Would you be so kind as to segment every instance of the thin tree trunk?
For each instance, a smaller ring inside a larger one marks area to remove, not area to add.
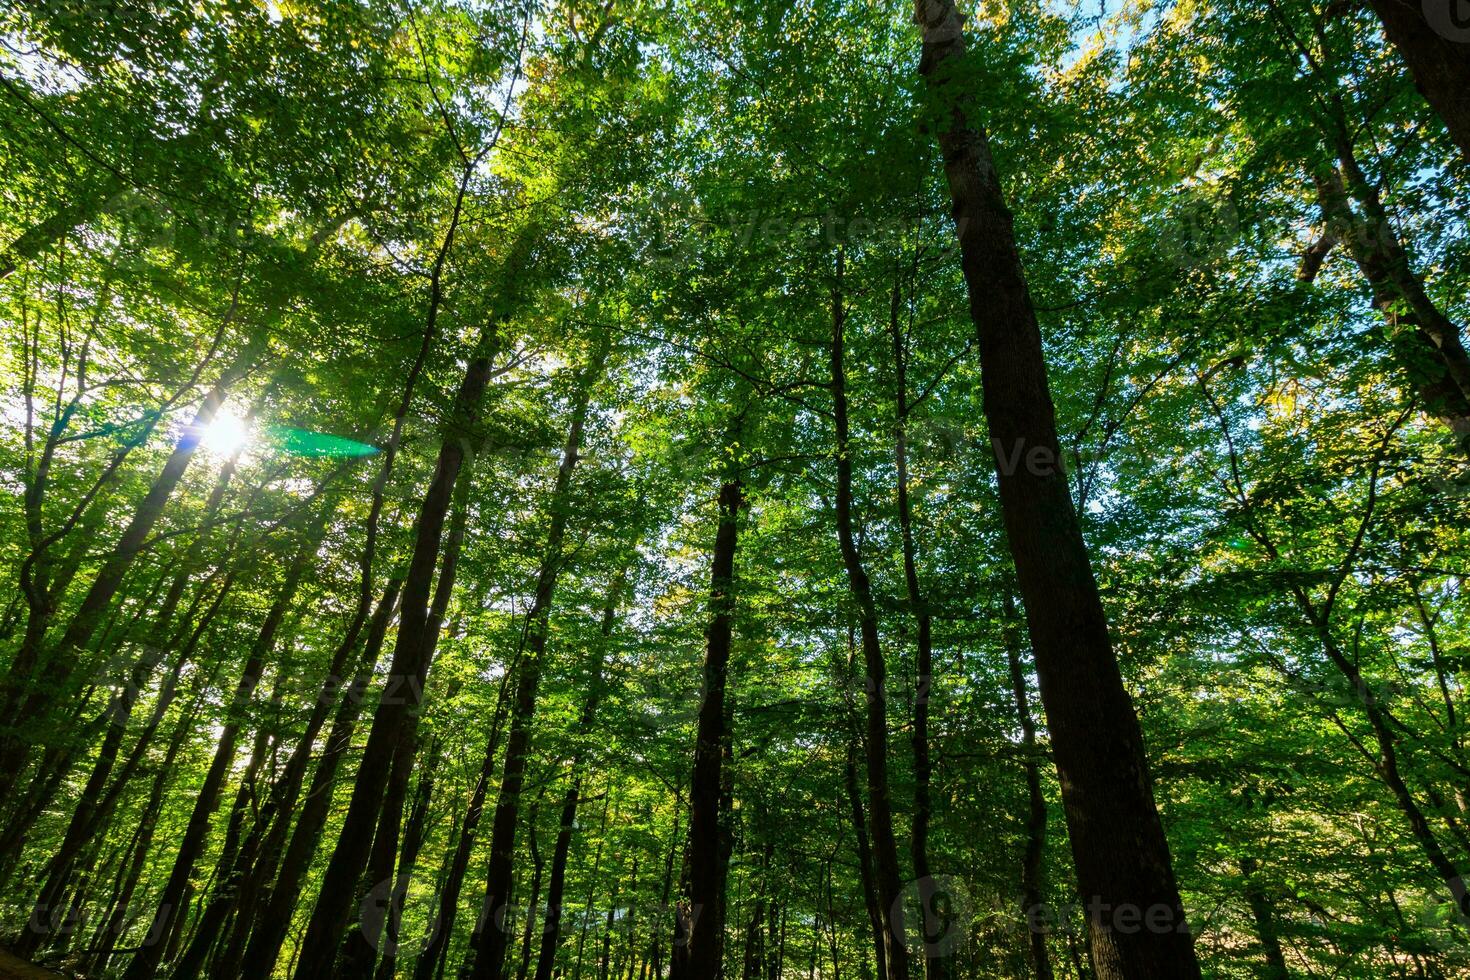
[[[296,556],[247,656],[212,761],[198,795],[178,850],[171,873],[158,902],[150,934],[160,934],[179,921],[183,897],[195,864],[203,850],[210,823],[235,754],[236,742],[244,722],[244,712],[251,700],[266,661],[274,647],[275,637],[316,548],[318,524]],[[135,954],[124,975],[124,980],[148,980],[157,973],[163,950],[155,943],[145,945]],[[321,520],[325,522],[325,507]]]
[[[687,883],[680,898],[670,963],[670,980],[713,980],[719,975],[723,956],[723,924],[728,857],[721,825],[725,751],[728,741],[727,672],[733,637],[735,573],[739,513],[744,504],[741,479],[732,475],[723,482],[718,499],[718,525],[712,555],[702,699],[699,711],[690,790],[689,840],[685,868]]]
[[[584,910],[576,949],[573,973],[573,980],[580,980],[582,972],[584,945],[591,918],[592,905],[595,898],[605,841],[611,798],[610,787],[604,794],[604,806],[602,810],[598,835],[598,843],[595,853],[591,873],[588,879],[587,897],[584,903]]]
[[[1045,929],[1038,927],[1037,919],[1043,906],[1042,863],[1046,832],[1047,808],[1041,785],[1035,727],[1018,647],[1019,641],[1014,605],[1009,595],[1005,599],[1004,620],[1005,646],[1013,699],[1022,733],[1021,745],[1028,796],[1026,841],[1022,864],[1022,895],[1021,920],[1027,932],[1034,976],[1039,980],[1051,980],[1053,974],[1047,950]]]
[[[1371,288],[1373,303],[1390,326],[1389,337],[1395,356],[1426,411],[1442,419],[1450,428],[1463,451],[1470,452],[1470,360],[1459,338],[1458,328],[1433,304],[1389,222],[1378,195],[1357,170],[1352,185],[1366,216],[1361,220],[1352,212],[1341,172],[1328,168],[1313,175],[1326,228],[1347,243],[1348,252]],[[1341,151],[1355,172],[1356,166],[1348,147]]]
[[[306,725],[283,772],[272,791],[269,807],[272,816],[265,840],[258,847],[259,857],[242,881],[237,901],[236,924],[222,958],[224,971],[243,970],[250,934],[261,911],[257,905],[280,861],[314,745],[335,700],[340,697],[345,673],[366,625],[369,629],[369,672],[375,664],[387,626],[385,618],[379,631],[376,619],[368,626],[374,591],[374,567],[386,485],[391,476],[415,390],[434,339],[434,331],[426,327],[404,383],[378,473],[372,487],[369,511],[365,525],[365,540],[359,561],[358,599],[348,626],[334,652]],[[264,957],[275,958],[280,944],[278,937],[265,940],[256,950],[251,970],[261,970]],[[398,597],[400,583],[390,581],[388,591],[392,598],[382,612],[387,617]],[[357,713],[355,706],[342,708],[351,715],[343,715],[348,738]],[[314,854],[319,827],[300,840]],[[331,773],[342,754],[332,754]],[[278,924],[272,921],[272,937]],[[361,693],[361,685],[350,690]]]
[[[845,299],[843,292],[844,255],[838,252],[836,282],[832,294],[832,333],[830,357],[837,479],[834,519],[850,592],[858,610],[859,635],[866,673],[866,737],[867,787],[877,894],[883,923],[887,980],[907,980],[908,953],[903,937],[901,879],[888,774],[888,731],[886,715],[886,665],[878,630],[878,615],[867,573],[857,548],[853,517],[853,475],[844,361]]]
[[[985,413],[995,448],[1002,515],[1026,611],[1054,756],[1059,773],[1080,892],[1088,909],[1093,958],[1100,980],[1164,977],[1187,980],[1200,975],[1153,793],[1140,728],[1111,646],[1106,619],[1061,460],[1041,337],[988,142],[974,115],[973,89],[955,78],[966,57],[961,18],[952,0],[917,0],[915,11],[924,36],[920,70],[931,98],[931,114],[954,207],[953,216],[980,349]],[[1144,916],[1151,927],[1128,932],[1113,928],[1112,918],[1121,908]]]
[[[859,789],[856,759],[858,745],[855,737],[845,759],[844,778],[854,836],[859,879],[861,883],[869,924],[869,934],[873,943],[875,976],[881,978],[887,975],[884,935],[885,929],[872,872],[872,857],[867,831],[867,822]]]
[[[1273,908],[1268,897],[1254,880],[1258,867],[1257,860],[1248,856],[1242,856],[1238,861],[1238,866],[1244,879],[1244,893],[1250,909],[1265,960],[1265,969],[1261,976],[1263,980],[1288,980],[1289,975]]]
[[[551,980],[560,933],[565,881],[571,838],[580,796],[582,766],[585,756],[580,744],[573,756],[570,768],[572,776],[563,798],[549,877],[546,910],[533,980]],[[606,643],[611,634],[628,575],[625,569],[613,581],[602,616],[600,634],[601,643],[595,653],[593,667],[589,674],[587,693],[577,728],[579,739],[589,739],[602,693]]]
[[[409,817],[404,828],[402,847],[397,862],[391,899],[384,925],[385,936],[381,947],[383,955],[375,975],[378,980],[392,980],[396,972],[403,909],[406,904],[414,870],[427,833],[430,807],[434,797],[435,780],[433,768],[439,756],[439,740],[435,738],[426,754],[431,763],[421,771]]]
[[[333,968],[338,941],[347,926],[359,876],[364,872],[398,740],[414,736],[432,644],[427,632],[431,583],[454,488],[469,447],[469,432],[476,423],[490,373],[489,353],[481,352],[469,363],[456,399],[450,428],[444,435],[435,472],[419,511],[412,560],[404,583],[403,604],[393,662],[387,681],[395,687],[380,701],[358,771],[346,819],[323,877],[321,889],[302,942],[297,969],[307,976],[326,976]]]
[[[256,831],[264,829],[264,821],[271,820],[271,814],[259,812],[257,787],[260,769],[270,751],[272,734],[268,726],[262,725],[258,730],[233,803],[213,877],[215,885],[194,928],[194,933],[183,954],[171,970],[170,980],[192,980],[204,970],[236,908],[239,891],[262,837]],[[253,812],[259,814],[251,833],[241,842],[246,814]],[[271,702],[279,706],[280,689],[286,671],[279,671],[277,675]],[[216,963],[209,973],[217,977],[225,974]],[[319,534],[309,547],[314,554],[320,542]]]
[[[525,980],[529,969],[533,929],[536,919],[545,862],[539,848],[538,818],[539,800],[532,805],[528,814],[527,823],[527,835],[532,864],[532,872],[529,896],[527,902],[521,944],[521,960],[516,974],[517,980]]]
[[[148,490],[55,647],[44,658],[38,645],[23,647],[0,683],[0,799],[9,798],[29,756],[28,726],[38,720],[68,690],[78,655],[87,649],[124,578],[143,549],[152,530],[194,456],[204,429],[213,421],[230,388],[250,367],[261,341],[256,341],[236,358],[206,394],[198,410]]]
[[[299,895],[319,843],[335,789],[337,771],[350,746],[363,695],[370,682],[399,598],[402,580],[396,576],[390,579],[372,617],[360,670],[339,697],[338,708],[291,837],[282,858],[276,880],[254,926],[242,960],[241,976],[250,980],[265,980],[272,974]]]
[[[410,883],[413,860],[395,876],[394,866],[399,844],[401,816],[417,752],[417,737],[401,737],[393,756],[392,767],[364,878],[359,887],[359,909],[373,890],[385,886],[389,888],[386,916],[372,916],[345,937],[339,963],[341,977],[366,979],[371,973],[384,928],[390,930],[389,949],[396,945],[397,920]],[[450,527],[426,625],[424,681],[428,677],[451,600],[467,526],[474,460],[486,447],[481,438],[465,463],[455,487]],[[432,770],[427,770],[421,788],[431,796],[433,783]],[[427,750],[431,758],[439,753],[435,742]],[[416,858],[417,842],[409,858]]]
[[[505,698],[512,668],[509,664],[500,684],[490,734],[487,739],[480,770],[467,806],[460,833],[444,884],[439,893],[437,913],[430,918],[431,934],[415,966],[414,980],[428,980],[442,973],[457,916],[459,900],[475,843],[477,828],[483,813],[484,803],[494,771],[506,708]]]
[[[67,883],[72,863],[81,847],[107,815],[103,808],[103,791],[112,775],[136,701],[158,663],[177,644],[169,643],[168,633],[192,572],[202,558],[213,523],[238,464],[238,451],[223,465],[202,513],[204,530],[194,538],[181,560],[168,589],[153,618],[152,627],[141,654],[134,661],[122,688],[114,698],[107,715],[109,725],[90,774],[77,801],[62,842],[50,861],[45,883],[37,899],[37,907],[50,906]],[[14,952],[27,958],[45,944],[46,933],[30,930],[16,941]],[[179,668],[191,656],[201,632],[197,629],[180,657]],[[218,608],[218,601],[201,625],[205,626]],[[30,829],[28,825],[19,829],[21,834]],[[120,789],[125,782],[120,779],[116,788]]]
[[[512,862],[522,792],[548,632],[550,612],[557,583],[564,564],[564,540],[570,509],[571,480],[579,458],[592,387],[601,376],[610,341],[601,340],[587,365],[579,373],[570,424],[551,497],[551,518],[532,604],[526,615],[525,640],[517,668],[510,726],[500,788],[492,824],[486,888],[476,932],[479,937],[468,973],[471,980],[498,980],[505,962],[510,936],[498,923],[508,902],[513,873]]]
[[[911,855],[923,920],[943,918],[935,903],[941,898],[929,864],[928,849],[932,806],[930,788],[932,773],[929,743],[929,711],[934,682],[933,665],[932,616],[918,577],[917,556],[913,526],[908,459],[908,423],[910,408],[907,379],[908,355],[899,323],[900,287],[896,280],[892,292],[889,326],[895,362],[896,386],[896,412],[894,435],[898,512],[904,577],[910,612],[916,622],[916,668],[913,722],[911,741],[914,763],[914,808],[911,831]],[[925,942],[925,973],[927,980],[944,980],[951,972],[952,961],[940,935],[939,942]]]

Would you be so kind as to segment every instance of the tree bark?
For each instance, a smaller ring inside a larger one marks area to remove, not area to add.
[[[1265,964],[1262,980],[1288,980],[1289,976],[1275,915],[1270,900],[1254,879],[1258,866],[1257,860],[1248,856],[1242,856],[1237,863],[1244,880],[1244,892],[1262,948]]]
[[[247,656],[210,766],[195,802],[169,877],[160,896],[149,934],[160,935],[178,923],[184,897],[195,864],[203,851],[212,816],[217,806],[229,768],[234,759],[236,742],[245,721],[244,713],[250,702],[267,659],[273,650],[276,634],[288,610],[311,558],[316,552],[317,533],[310,533],[294,560]],[[157,942],[144,944],[134,956],[124,974],[124,980],[148,980],[157,973],[164,950]]]
[[[301,945],[297,969],[304,976],[327,976],[333,968],[338,941],[347,924],[358,880],[365,868],[390,771],[392,757],[400,738],[413,738],[432,644],[427,629],[431,584],[454,487],[467,453],[469,430],[476,422],[490,373],[489,355],[482,352],[469,363],[455,403],[450,430],[445,433],[433,478],[419,510],[413,554],[404,585],[400,624],[387,683],[395,685],[380,701],[358,771],[348,813],[322,881],[322,888]]]
[[[875,976],[881,978],[887,975],[884,925],[872,872],[871,850],[867,832],[867,822],[859,789],[856,758],[860,747],[855,736],[845,759],[844,779],[855,840],[855,851],[858,869],[869,925],[869,935],[873,943]]]
[[[1035,726],[1032,716],[1026,682],[1021,663],[1014,605],[1007,595],[1004,612],[1005,645],[1013,699],[1022,733],[1023,762],[1028,795],[1026,841],[1022,864],[1022,894],[1021,921],[1029,937],[1029,949],[1036,980],[1051,980],[1053,974],[1047,950],[1045,931],[1037,921],[1043,902],[1042,879],[1042,862],[1046,835],[1047,809],[1041,785]]]
[[[410,882],[411,864],[395,875],[395,861],[398,855],[402,814],[418,750],[417,718],[411,719],[412,736],[406,730],[394,750],[391,770],[365,874],[358,888],[358,907],[362,909],[370,894],[379,887],[388,887],[386,915],[370,917],[345,936],[338,965],[341,977],[364,980],[373,974],[374,963],[384,929],[390,931],[389,944],[396,944],[397,919]],[[473,477],[474,457],[485,449],[483,440],[477,440],[475,449],[465,463],[456,484],[449,532],[426,624],[423,683],[427,682],[455,585],[459,559],[467,527],[470,489]],[[430,769],[421,783],[421,790],[432,794],[433,777]],[[437,743],[432,742],[427,750],[431,757],[438,755]],[[417,843],[411,856],[416,858]]]
[[[498,980],[505,963],[510,940],[504,918],[513,876],[512,860],[540,680],[549,630],[549,617],[557,583],[564,564],[564,540],[571,509],[571,480],[579,458],[592,387],[601,376],[610,341],[603,339],[579,375],[569,427],[551,498],[551,518],[532,604],[526,615],[524,647],[518,659],[505,761],[492,824],[486,886],[468,973],[471,980]]]
[[[1165,977],[1186,980],[1200,975],[1153,793],[1140,728],[1111,646],[1105,616],[1063,469],[1040,334],[997,173],[967,85],[954,78],[966,57],[961,18],[952,0],[916,0],[916,17],[924,33],[920,71],[931,101],[929,117],[936,134],[953,203],[953,216],[980,349],[984,408],[996,455],[1002,514],[1026,612],[1053,752],[1059,774],[1080,893],[1088,907],[1093,959],[1100,980]],[[1150,927],[1136,930],[1121,924],[1121,909],[1134,924],[1142,917]]]
[[[403,580],[393,576],[389,581],[373,614],[362,659],[362,665],[351,684],[339,696],[338,707],[319,762],[315,770],[296,825],[280,863],[280,869],[256,921],[242,959],[241,976],[250,980],[265,980],[272,974],[302,886],[316,851],[330,810],[338,770],[350,745],[364,692],[368,688],[399,598]]]
[[[483,814],[484,803],[494,771],[506,706],[505,699],[512,669],[509,664],[498,693],[496,706],[479,773],[467,806],[460,833],[438,901],[438,912],[430,920],[431,934],[415,965],[414,980],[430,980],[441,972],[453,933],[461,892],[472,854],[479,822]]]
[[[835,515],[837,534],[850,592],[858,611],[859,634],[866,674],[866,738],[867,788],[877,895],[882,919],[888,980],[907,980],[908,951],[905,947],[900,873],[888,773],[888,730],[886,714],[886,664],[879,634],[878,615],[868,575],[857,548],[853,517],[853,473],[844,359],[846,310],[843,289],[844,256],[839,251],[832,300],[832,332],[830,360],[837,480]]]
[[[916,624],[916,667],[912,740],[914,766],[914,811],[912,820],[910,848],[922,917],[943,918],[935,900],[943,901],[931,872],[928,854],[929,831],[932,809],[930,787],[932,775],[929,742],[929,715],[933,681],[932,615],[919,580],[911,501],[908,461],[908,421],[910,410],[907,380],[907,352],[899,323],[900,295],[899,282],[895,281],[892,293],[889,327],[894,355],[896,414],[894,428],[897,501],[904,578],[910,613]],[[952,959],[939,943],[925,943],[925,973],[927,980],[943,980],[951,974]]]
[[[739,513],[743,506],[743,486],[738,476],[731,475],[723,482],[718,499],[718,525],[711,560],[710,595],[702,694],[691,778],[689,838],[686,862],[687,884],[676,912],[677,920],[670,963],[670,980],[714,980],[720,973],[723,954],[723,923],[728,857],[721,825],[725,749],[729,739],[726,685],[733,635],[735,572]]]
[[[570,768],[572,776],[563,798],[548,883],[547,903],[533,980],[551,980],[560,933],[565,882],[571,839],[580,797],[582,766],[585,756],[580,746],[573,756]],[[610,637],[625,586],[627,574],[624,570],[617,577],[611,587],[603,613],[600,633],[602,644],[594,655],[594,664],[589,676],[587,696],[578,723],[578,734],[581,739],[589,739],[602,693],[606,641]]]
[[[1470,163],[1470,52],[1470,19],[1458,14],[1455,0],[1430,5],[1413,0],[1369,0],[1369,4],[1378,16],[1388,37],[1407,65],[1419,91],[1442,119],[1466,163]],[[1433,8],[1439,22],[1431,24],[1426,14]]]
[[[1313,177],[1326,228],[1347,243],[1348,252],[1370,288],[1373,304],[1385,318],[1394,355],[1426,411],[1446,422],[1462,450],[1470,454],[1470,357],[1461,343],[1458,327],[1433,304],[1387,217],[1376,190],[1368,185],[1347,147],[1341,150],[1349,173],[1356,176],[1349,181],[1364,213],[1362,220],[1352,210],[1342,172],[1332,168],[1322,168]]]

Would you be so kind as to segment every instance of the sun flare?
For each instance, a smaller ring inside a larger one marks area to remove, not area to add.
[[[247,447],[251,441],[251,433],[247,421],[225,409],[219,413],[203,430],[200,437],[200,444],[206,451],[219,456],[230,456]]]

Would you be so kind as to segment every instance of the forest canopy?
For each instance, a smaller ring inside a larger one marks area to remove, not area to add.
[[[948,0],[28,0],[0,13],[0,976],[529,980],[828,980],[1454,978],[1470,966],[1470,396],[1470,6],[1463,0],[1170,0],[1090,3]]]

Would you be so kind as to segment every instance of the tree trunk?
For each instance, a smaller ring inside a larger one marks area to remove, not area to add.
[[[580,746],[573,757],[570,769],[572,778],[563,798],[549,877],[546,909],[533,980],[551,980],[560,933],[565,881],[571,838],[580,797],[582,767],[585,756]],[[603,612],[600,633],[602,644],[594,654],[594,664],[589,676],[587,695],[578,724],[579,738],[589,739],[602,693],[606,643],[610,635],[626,583],[627,573],[624,569],[614,580]]]
[[[571,419],[551,498],[551,518],[532,604],[526,615],[524,647],[518,662],[505,760],[492,824],[485,896],[476,926],[477,941],[468,973],[470,980],[498,980],[506,959],[510,937],[503,924],[513,876],[512,862],[520,803],[549,628],[549,618],[556,585],[564,564],[564,538],[571,509],[570,494],[572,476],[578,462],[592,387],[601,376],[609,346],[605,338],[579,374]]]
[[[250,980],[266,980],[272,973],[301,889],[314,856],[329,812],[336,783],[336,773],[350,745],[364,692],[369,685],[399,598],[401,578],[390,579],[372,617],[361,666],[352,683],[341,693],[337,711],[294,830],[282,858],[278,874],[253,929],[242,960],[241,976]]]
[[[414,872],[428,829],[429,810],[434,798],[435,781],[432,769],[426,768],[420,775],[409,817],[404,829],[403,840],[395,871],[391,902],[384,926],[385,936],[382,948],[383,955],[376,972],[377,980],[392,980],[397,970],[397,957],[401,941],[402,914]],[[436,738],[426,756],[436,765],[439,755],[439,744]]]
[[[853,517],[853,476],[844,360],[845,308],[843,281],[844,256],[839,251],[832,300],[832,333],[830,359],[837,479],[834,519],[850,592],[858,611],[859,636],[866,672],[866,737],[867,787],[877,894],[884,927],[885,959],[888,980],[907,980],[908,952],[904,942],[902,914],[902,879],[899,867],[888,773],[888,730],[886,716],[886,665],[878,630],[878,615],[867,573],[857,549]]]
[[[415,965],[414,980],[430,980],[440,972],[452,937],[464,880],[468,869],[485,800],[494,771],[506,705],[505,700],[511,669],[509,664],[500,684],[491,730],[482,759],[481,767],[467,806],[460,833],[444,884],[439,893],[437,914],[430,919],[431,934]]]
[[[178,922],[184,896],[195,864],[203,851],[211,820],[235,754],[236,742],[244,722],[244,712],[252,698],[264,666],[274,647],[276,634],[288,610],[311,558],[316,552],[317,533],[324,524],[319,524],[297,554],[248,654],[221,732],[214,757],[199,792],[167,882],[161,893],[149,935],[162,935]],[[156,974],[164,951],[158,943],[145,943],[134,956],[124,975],[124,980],[148,980]]]
[[[419,511],[413,553],[404,585],[403,605],[392,665],[386,683],[394,686],[380,701],[358,771],[347,816],[322,881],[322,887],[302,941],[297,969],[305,976],[327,976],[332,970],[339,940],[347,925],[358,880],[365,868],[397,744],[401,738],[412,738],[421,706],[422,690],[432,646],[427,629],[431,586],[449,506],[490,375],[489,355],[482,352],[469,363],[455,402],[451,425],[443,437],[435,472]]]
[[[533,929],[536,919],[544,868],[544,859],[539,848],[538,818],[539,800],[532,805],[528,814],[527,823],[527,835],[532,864],[530,891],[526,904],[525,919],[522,935],[520,965],[516,974],[517,980],[525,980],[529,969]]]
[[[1022,865],[1022,894],[1021,921],[1028,934],[1031,959],[1036,980],[1051,980],[1053,974],[1046,946],[1046,931],[1036,922],[1043,905],[1042,864],[1047,822],[1047,808],[1041,785],[1035,727],[1020,657],[1014,606],[1009,595],[1005,599],[1004,619],[1005,645],[1012,693],[1022,734],[1021,745],[1028,797],[1027,833]]]
[[[1244,856],[1238,860],[1238,866],[1244,879],[1244,893],[1251,912],[1266,963],[1261,980],[1288,980],[1289,976],[1273,908],[1269,899],[1254,879],[1258,866],[1255,858]]]
[[[966,56],[960,15],[951,0],[918,0],[915,11],[923,32],[922,74],[931,98],[931,120],[944,161],[964,274],[979,342],[985,412],[996,455],[1002,515],[1024,602],[1054,756],[1059,773],[1080,892],[1088,908],[1093,957],[1100,980],[1164,977],[1186,980],[1200,975],[1153,793],[1140,728],[1111,647],[1105,616],[1060,457],[1041,337],[997,174],[967,86],[954,78]],[[1149,927],[1136,929],[1140,915]]]
[[[1370,288],[1374,304],[1389,326],[1388,337],[1396,358],[1425,409],[1448,424],[1462,450],[1470,453],[1470,359],[1460,341],[1458,328],[1433,304],[1391,225],[1376,190],[1368,185],[1351,154],[1350,146],[1340,150],[1364,216],[1361,221],[1348,204],[1348,190],[1339,171],[1326,167],[1313,176],[1327,230],[1347,242],[1348,251]]]
[[[194,456],[204,429],[213,421],[230,388],[252,364],[260,341],[256,341],[237,357],[206,394],[198,410],[135,511],[112,552],[106,560],[56,646],[44,657],[39,643],[21,648],[0,684],[0,799],[10,797],[29,753],[28,726],[36,721],[66,693],[78,656],[86,650],[124,578],[145,545],[149,535]]]
[[[363,548],[359,560],[359,585],[357,602],[348,626],[334,651],[305,727],[282,774],[273,788],[269,803],[266,836],[255,849],[259,856],[242,880],[238,894],[235,925],[222,957],[221,970],[232,975],[242,967],[259,910],[257,905],[279,863],[315,742],[336,698],[340,696],[349,661],[357,647],[372,610],[374,571],[385,487],[392,474],[414,392],[434,339],[432,321],[421,337],[419,348],[405,380],[377,477],[373,483]],[[374,620],[369,628],[369,672],[376,661],[388,623]],[[401,585],[396,581],[390,581],[382,615],[390,616]],[[263,945],[256,955],[274,957],[280,941]],[[300,840],[314,852],[316,829]],[[349,740],[356,707],[344,716]],[[332,754],[330,769],[333,773],[341,753]],[[260,969],[258,958],[251,968]],[[349,689],[360,693],[362,685]]]
[[[1407,65],[1417,88],[1444,122],[1452,139],[1459,148],[1466,163],[1470,163],[1470,53],[1470,19],[1458,14],[1457,2],[1422,3],[1417,0],[1368,0],[1382,22],[1385,33]],[[1427,15],[1432,11],[1436,17],[1433,24]]]
[[[718,504],[719,521],[712,553],[706,652],[703,674],[703,693],[697,720],[697,734],[691,778],[689,837],[686,864],[687,884],[678,906],[669,980],[714,980],[719,975],[723,954],[723,925],[728,856],[721,827],[724,754],[729,739],[726,694],[728,666],[733,636],[735,567],[739,513],[743,506],[743,486],[738,476],[729,476],[721,487]]]
[[[213,877],[214,887],[194,928],[194,933],[183,954],[171,970],[170,980],[192,980],[203,971],[236,909],[239,890],[254,858],[266,822],[272,818],[270,812],[260,812],[257,789],[260,770],[271,750],[273,735],[268,726],[262,724],[257,730],[255,739],[233,803]],[[286,672],[277,672],[272,702],[279,707],[280,687]],[[247,813],[258,814],[249,836],[241,840]],[[208,972],[218,977],[225,973],[216,961]],[[321,543],[319,534],[308,549],[314,554]]]
[[[370,917],[349,933],[344,942],[339,967],[343,978],[366,978],[373,973],[373,962],[385,928],[389,933],[389,951],[397,946],[397,921],[406,896],[419,843],[411,834],[403,842],[407,863],[395,874],[402,813],[417,754],[417,737],[402,737],[394,753],[392,768],[370,854],[367,871],[359,888],[359,909],[373,890],[388,887],[386,915]],[[425,682],[435,655],[452,597],[467,526],[474,459],[487,448],[480,438],[460,474],[455,489],[450,527],[426,625]],[[420,791],[432,797],[433,769],[427,770],[420,782]],[[436,758],[440,749],[436,739],[425,749],[430,759]],[[420,813],[417,832],[421,832],[427,815]]]
[[[899,282],[894,283],[889,324],[896,377],[896,413],[894,435],[898,512],[904,577],[910,612],[916,622],[916,668],[913,723],[911,741],[914,763],[914,809],[911,832],[911,855],[923,920],[943,919],[943,912],[935,903],[944,901],[932,876],[928,855],[929,829],[932,811],[930,787],[932,772],[929,745],[929,712],[933,683],[932,615],[919,581],[909,486],[907,430],[910,407],[907,382],[907,352],[899,323],[900,295]],[[943,944],[946,936],[938,936],[939,942],[925,942],[925,973],[927,980],[942,980],[951,974],[952,960]]]
[[[869,922],[869,934],[873,942],[875,976],[881,978],[887,975],[883,919],[873,878],[871,851],[867,831],[867,822],[859,789],[856,758],[859,748],[855,737],[847,755],[844,768],[844,778],[854,835],[858,872]]]

